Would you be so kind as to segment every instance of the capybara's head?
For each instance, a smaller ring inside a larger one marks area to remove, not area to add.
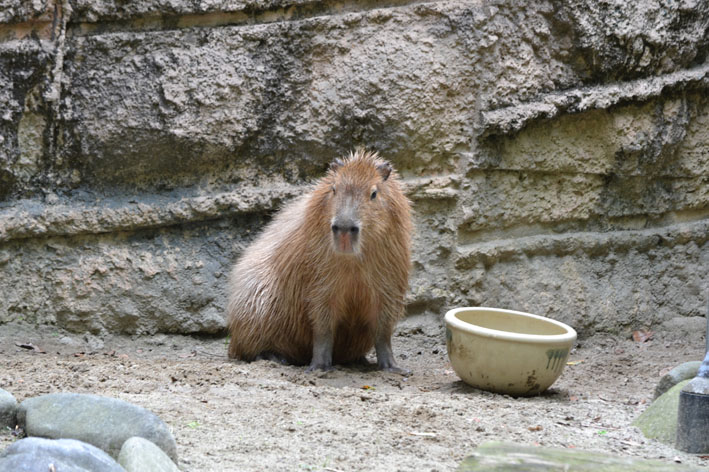
[[[346,158],[335,160],[330,166],[329,173],[322,182],[323,186],[329,187],[325,206],[330,225],[333,246],[335,253],[355,255],[360,254],[362,247],[368,244],[376,245],[376,238],[386,237],[386,232],[390,227],[389,221],[392,211],[396,206],[394,200],[404,198],[398,186],[394,181],[396,177],[391,165],[378,157],[376,153],[358,150]]]

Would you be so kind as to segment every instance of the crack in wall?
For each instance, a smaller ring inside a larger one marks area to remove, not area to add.
[[[34,239],[55,236],[65,236],[70,237],[79,235],[113,233],[124,231],[136,231],[218,219],[225,219],[235,215],[271,211],[278,207],[282,201],[292,198],[302,193],[305,187],[283,185],[276,188],[260,188],[214,194],[189,198],[182,197],[176,198],[135,197],[123,202],[111,199],[95,204],[70,204],[44,205],[29,201],[0,212],[0,243],[20,239]]]
[[[55,155],[56,145],[56,136],[57,118],[60,114],[60,110],[64,69],[64,59],[66,48],[66,37],[68,20],[71,15],[72,8],[68,0],[62,0],[60,4],[58,1],[55,5],[55,10],[52,34],[55,39],[55,43],[54,47],[55,51],[54,62],[51,73],[51,79],[43,95],[44,99],[49,105],[48,135],[47,144],[48,151],[46,155],[51,157]]]
[[[455,263],[456,270],[465,270],[474,268],[477,263],[482,262],[489,266],[502,260],[522,256],[550,256],[561,257],[581,252],[598,255],[612,252],[634,251],[641,253],[653,247],[674,247],[692,242],[700,248],[709,241],[709,219],[688,223],[679,223],[661,227],[638,230],[621,230],[604,233],[590,232],[576,232],[557,235],[536,235],[459,245]]]
[[[709,208],[673,210],[650,216],[642,213],[611,217],[601,217],[585,219],[563,220],[548,223],[530,224],[519,224],[498,228],[491,228],[472,231],[459,228],[457,235],[457,242],[460,247],[471,247],[484,246],[488,244],[506,244],[506,241],[522,240],[526,238],[543,237],[557,238],[564,235],[583,234],[594,234],[605,235],[617,233],[624,234],[635,231],[662,231],[667,228],[687,224],[709,221]]]
[[[563,114],[578,113],[595,109],[607,109],[613,106],[630,102],[642,102],[680,88],[698,87],[703,89],[709,86],[709,62],[696,67],[658,76],[592,87],[584,87],[563,91],[557,91],[544,95],[537,100],[502,108],[482,111],[476,127],[482,140],[490,137],[513,134],[520,131],[530,123],[535,121],[553,118]]]
[[[325,1],[300,1],[290,2],[271,8],[258,8],[248,3],[244,4],[241,9],[230,11],[187,12],[168,14],[150,11],[129,15],[125,18],[105,17],[92,21],[72,15],[70,2],[64,0],[52,5],[60,5],[60,12],[23,22],[0,24],[0,42],[33,38],[49,40],[54,38],[58,17],[63,24],[69,38],[104,34],[125,33],[156,32],[195,28],[231,27],[250,26],[308,20],[321,17],[338,16],[354,13],[364,13],[375,10],[385,10],[421,4],[441,3],[442,0],[391,0],[384,2],[369,0],[343,2]]]

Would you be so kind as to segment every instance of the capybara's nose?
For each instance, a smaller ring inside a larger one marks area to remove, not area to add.
[[[333,233],[337,234],[338,233],[349,233],[353,235],[357,235],[359,231],[359,227],[355,224],[351,223],[349,224],[333,224],[331,228],[332,228]]]

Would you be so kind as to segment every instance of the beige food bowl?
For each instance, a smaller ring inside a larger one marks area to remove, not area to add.
[[[449,357],[454,370],[462,380],[473,387],[514,396],[526,396],[538,394],[547,389],[560,375],[565,365],[571,347],[577,336],[575,330],[560,322],[541,316],[510,310],[482,307],[469,307],[450,310],[445,314],[447,347]]]

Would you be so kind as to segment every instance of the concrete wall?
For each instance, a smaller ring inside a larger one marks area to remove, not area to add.
[[[377,150],[400,170],[416,211],[417,234],[408,312],[440,314],[455,305],[486,305],[533,311],[572,324],[582,336],[598,331],[626,332],[641,327],[670,330],[703,324],[709,274],[709,1],[447,1],[155,0],[139,2],[116,0],[0,0],[0,287],[0,324],[20,320],[94,332],[218,332],[224,328],[225,282],[232,261],[281,203],[303,191],[305,184],[323,174],[329,160],[361,144]]]

